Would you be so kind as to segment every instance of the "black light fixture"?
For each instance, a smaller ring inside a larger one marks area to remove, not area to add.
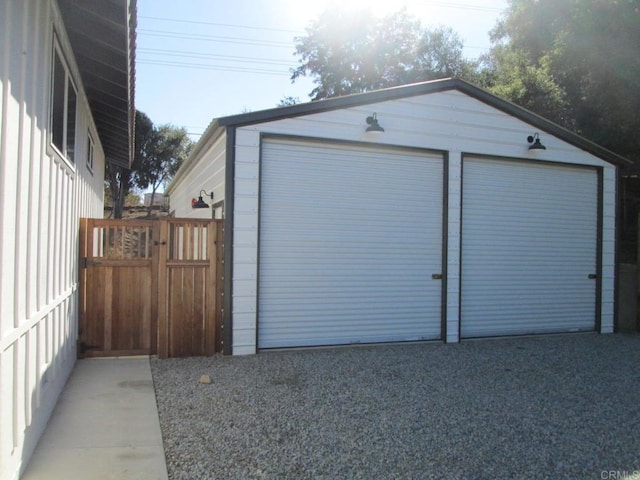
[[[531,145],[527,148],[530,150],[546,150],[546,147],[542,144],[541,144],[539,135],[537,132],[533,134],[535,135],[529,136],[528,135],[527,140]]]
[[[214,192],[208,193],[203,190],[201,190],[197,201],[194,200],[196,199],[192,199],[192,208],[196,209],[209,208],[208,204],[204,202],[203,198],[203,194],[206,196],[210,197],[212,201],[214,197]]]
[[[366,118],[366,122],[369,126],[366,128],[366,132],[384,132],[385,130],[379,124],[377,118],[377,114],[373,112],[373,115],[369,116]]]

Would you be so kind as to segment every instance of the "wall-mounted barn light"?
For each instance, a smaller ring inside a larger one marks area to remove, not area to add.
[[[367,133],[372,132],[384,132],[385,130],[379,124],[377,118],[377,114],[373,112],[373,115],[369,116],[366,118],[366,122],[369,126],[365,129]]]
[[[214,197],[214,192],[208,193],[203,190],[201,190],[197,202],[194,197],[193,199],[192,197],[192,208],[196,209],[205,208],[209,208],[208,204],[204,202],[203,197],[203,195],[210,197],[212,201]]]
[[[530,150],[546,150],[546,147],[542,144],[541,144],[539,135],[537,132],[533,134],[535,135],[529,136],[528,135],[527,140],[531,145],[527,148]]]

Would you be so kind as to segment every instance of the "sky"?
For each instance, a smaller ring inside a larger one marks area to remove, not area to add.
[[[304,36],[306,27],[326,9],[336,4],[334,0],[138,0],[137,52],[136,57],[136,108],[148,115],[155,125],[169,124],[186,128],[191,138],[196,141],[214,118],[246,112],[274,108],[285,96],[298,97],[303,102],[309,101],[309,94],[314,86],[311,78],[301,78],[292,83],[290,70],[298,65],[294,37]],[[507,5],[507,0],[344,0],[340,3],[354,9],[368,7],[377,15],[386,15],[404,6],[426,27],[448,26],[464,40],[466,58],[476,58],[490,48],[489,34]]]

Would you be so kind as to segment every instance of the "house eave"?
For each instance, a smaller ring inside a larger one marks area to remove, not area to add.
[[[94,1],[72,0],[58,0],[58,4],[67,33],[78,67],[96,126],[97,132],[101,139],[107,162],[129,168],[133,158],[133,152],[135,108],[134,96],[135,90],[135,62],[137,7],[137,0],[108,0]]]

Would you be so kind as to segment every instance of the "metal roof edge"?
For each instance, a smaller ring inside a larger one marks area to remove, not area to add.
[[[464,80],[456,79],[457,84],[455,88],[468,95],[493,107],[517,118],[543,131],[559,138],[608,162],[618,166],[632,166],[634,163],[630,160],[595,143],[566,128],[559,125],[527,109],[493,94]]]
[[[327,111],[408,97],[455,88],[456,79],[447,78],[438,80],[398,86],[367,92],[353,94],[288,106],[223,117],[218,119],[221,125],[244,126],[259,123],[323,112]]]
[[[214,120],[211,126],[222,127],[238,127],[335,110],[350,107],[451,90],[457,90],[501,111],[530,124],[534,127],[559,138],[612,164],[620,166],[632,166],[633,162],[523,107],[516,105],[464,80],[457,78],[446,78],[413,84],[397,86],[379,90],[282,107],[222,117]],[[213,134],[210,126],[200,140],[206,142],[206,137]]]

